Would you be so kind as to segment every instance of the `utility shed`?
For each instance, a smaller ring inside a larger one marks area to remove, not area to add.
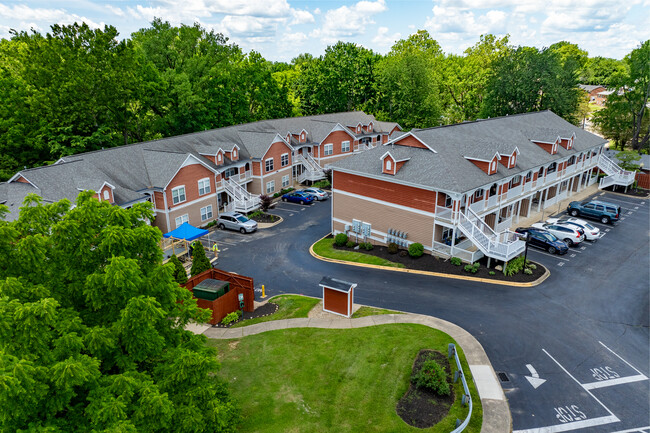
[[[352,315],[353,301],[354,298],[353,291],[357,284],[348,282],[330,277],[323,277],[319,284],[323,289],[323,311],[341,315],[348,318]]]

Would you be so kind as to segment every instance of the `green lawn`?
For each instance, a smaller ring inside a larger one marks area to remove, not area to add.
[[[314,244],[313,249],[315,253],[323,257],[348,261],[359,263],[363,263],[384,266],[402,268],[405,266],[404,265],[373,256],[354,251],[337,250],[333,248],[333,238],[324,238]]]
[[[252,325],[257,323],[275,320],[295,318],[302,318],[307,317],[309,312],[320,300],[316,298],[312,298],[296,295],[278,295],[268,301],[279,305],[277,312],[268,316],[251,319],[235,324],[231,327],[239,327]]]
[[[373,307],[363,306],[356,311],[352,314],[352,318],[358,318],[375,315],[390,314],[402,314],[395,311]]]
[[[396,403],[407,390],[413,361],[421,348],[433,348],[447,354],[447,344],[454,341],[448,335],[425,326],[412,324],[392,324],[365,328],[336,330],[332,329],[302,328],[273,331],[234,340],[209,340],[208,344],[217,347],[222,367],[219,374],[231,384],[231,389],[242,410],[243,420],[238,432],[319,432],[414,432],[422,430],[406,425],[396,413]],[[464,419],[468,409],[459,403],[462,386],[459,380],[455,385],[457,400],[446,419],[426,432],[448,432],[454,429],[456,418]],[[466,432],[480,432],[482,409],[467,364],[459,350],[474,402],[472,420]]]

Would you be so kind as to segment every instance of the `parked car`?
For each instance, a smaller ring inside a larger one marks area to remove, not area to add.
[[[526,228],[517,228],[515,232],[522,234],[528,233],[528,244],[531,246],[543,249],[552,254],[557,254],[562,255],[567,253],[569,249],[566,243],[562,241],[547,231],[531,227]]]
[[[282,195],[282,201],[287,202],[292,202],[302,204],[311,204],[314,200],[314,196],[310,194],[303,192],[299,191],[295,191]]]
[[[319,201],[326,200],[329,196],[327,192],[317,188],[310,187],[301,190],[298,192],[302,192],[307,193],[314,196],[317,201]]]
[[[247,233],[251,233],[257,230],[258,226],[257,222],[249,219],[245,216],[239,213],[235,212],[224,212],[219,215],[217,219],[217,227],[223,230],[226,229],[236,230],[241,232],[242,234]]]
[[[573,226],[557,224],[535,223],[532,227],[543,230],[545,230],[552,234],[559,239],[563,241],[570,247],[581,243],[585,238],[584,230]]]
[[[576,201],[570,203],[567,209],[567,212],[574,217],[582,216],[599,220],[601,223],[606,224],[618,221],[621,214],[621,209],[618,205],[601,201],[592,200],[590,201],[586,201],[581,203]]]
[[[549,224],[555,224],[568,225],[576,227],[584,230],[585,238],[590,241],[595,241],[600,238],[600,230],[596,227],[584,220],[577,218],[570,217],[568,218],[550,218],[545,221]]]

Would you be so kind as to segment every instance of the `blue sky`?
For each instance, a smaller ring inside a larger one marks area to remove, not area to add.
[[[564,39],[576,43],[590,55],[620,58],[650,37],[650,0],[397,0],[327,1],[261,0],[159,0],[155,1],[133,0],[0,0],[0,38],[8,38],[10,29],[23,30],[36,29],[45,34],[53,23],[69,24],[76,21],[86,21],[91,27],[115,26],[123,37],[128,37],[132,32],[149,25],[154,16],[176,25],[198,22],[205,27],[223,33],[245,51],[256,50],[269,60],[288,61],[300,53],[307,52],[319,56],[327,46],[339,40],[354,42],[383,54],[389,51],[394,42],[421,29],[427,29],[447,53],[459,53],[477,42],[481,34],[510,35],[512,44],[542,47]]]

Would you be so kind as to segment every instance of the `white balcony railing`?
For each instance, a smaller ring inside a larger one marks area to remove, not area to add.
[[[510,200],[517,197],[521,195],[522,191],[522,185],[519,185],[512,188],[507,191],[507,199]]]
[[[553,172],[551,173],[547,173],[544,179],[544,183],[548,183],[553,181],[556,180],[557,176],[557,172]]]
[[[470,204],[470,208],[475,212],[480,212],[484,210],[486,201],[482,198],[479,201],[474,203]]]
[[[488,198],[487,204],[487,208],[491,208],[497,205],[498,203],[498,197],[497,195],[493,195]]]

